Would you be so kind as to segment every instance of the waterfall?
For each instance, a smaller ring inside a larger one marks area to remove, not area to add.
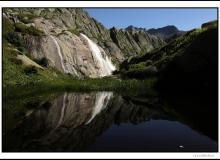
[[[65,73],[67,73],[65,69],[64,62],[63,64],[64,61],[61,51],[60,47],[56,39],[51,35],[50,36],[52,39],[56,47],[60,60],[61,65],[64,72]]]
[[[106,108],[108,103],[110,99],[113,95],[113,93],[111,92],[100,92],[96,93],[96,95],[95,104],[93,109],[91,118],[85,123],[86,125],[90,123],[96,116],[97,115],[104,109]]]
[[[97,44],[95,43],[91,40],[85,35],[81,33],[81,35],[88,43],[90,49],[92,53],[92,55],[97,63],[97,64],[99,68],[100,73],[100,77],[105,77],[103,76],[111,75],[112,73],[116,68],[108,57],[106,53],[105,52],[102,54]],[[104,53],[104,57],[103,55]]]

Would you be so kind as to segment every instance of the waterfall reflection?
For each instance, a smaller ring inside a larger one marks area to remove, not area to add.
[[[129,96],[121,95],[111,92],[66,93],[60,95],[53,96],[45,101],[41,100],[33,103],[28,102],[26,105],[34,105],[34,110],[33,107],[25,113],[20,115],[25,115],[25,118],[16,123],[16,127],[3,133],[3,151],[45,152],[58,152],[97,151],[179,151],[178,146],[183,145],[185,151],[216,151],[217,147],[216,142],[191,129],[188,126],[181,124],[181,121],[186,122],[195,128],[198,128],[192,124],[199,117],[195,115],[184,120],[186,115],[178,115],[179,120],[174,118],[177,114],[167,105],[165,109],[163,103],[155,97],[144,97],[145,101],[149,104],[135,103],[135,99],[129,98]],[[11,123],[5,117],[3,125]],[[2,129],[6,130],[8,126],[4,125]],[[5,108],[8,108],[7,104],[3,104]],[[14,101],[13,104],[19,104]],[[204,130],[199,128],[202,132]]]

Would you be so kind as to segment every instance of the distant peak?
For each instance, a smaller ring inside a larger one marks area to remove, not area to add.
[[[109,29],[111,30],[120,30],[114,26]]]
[[[157,29],[153,28],[147,30],[150,31],[157,31],[155,30],[160,31],[164,30],[162,31],[166,30],[175,31],[179,31],[179,29],[174,25],[169,25],[159,28],[155,28]]]
[[[125,29],[128,29],[137,28],[133,26],[134,25],[130,25]]]
[[[146,31],[146,29],[141,27],[136,27],[132,25],[129,25],[129,26],[125,28],[125,30],[130,31]]]
[[[158,36],[167,42],[168,42],[174,38],[175,38],[183,34],[185,32],[180,30],[174,25],[167,25],[167,26],[155,29],[155,28],[148,29],[147,32],[151,34],[151,35],[155,35]]]
[[[167,25],[169,26],[165,26],[164,29],[169,29],[172,30],[170,29],[178,31],[180,30],[175,26],[173,25]]]

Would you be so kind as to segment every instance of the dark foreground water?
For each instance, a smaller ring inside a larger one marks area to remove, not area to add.
[[[217,106],[212,106],[212,103],[208,106],[200,100],[183,100],[185,101],[178,100],[173,104],[155,97],[132,97],[121,95],[111,92],[91,92],[89,93],[71,93],[53,94],[45,96],[40,96],[28,98],[28,97],[15,100],[3,100],[3,147],[3,152],[97,152],[124,152],[128,151],[139,152],[218,152],[218,139]]]

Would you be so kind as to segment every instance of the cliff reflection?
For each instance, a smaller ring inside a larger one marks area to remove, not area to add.
[[[36,111],[32,118],[37,120],[38,122],[41,118],[41,123],[37,124],[41,126],[47,126],[45,127],[49,130],[54,130],[60,127],[70,127],[74,128],[79,126],[88,124],[104,109],[105,109],[108,104],[109,101],[113,95],[113,93],[111,92],[100,92],[96,93],[65,93],[61,96],[57,98],[52,101],[49,108],[43,108]]]
[[[160,132],[155,131],[155,126],[148,130],[145,130],[149,123],[151,126],[155,122],[150,120],[170,120],[168,121],[157,121],[161,124],[160,128],[163,129],[164,137],[165,140],[171,133],[165,133],[174,130],[182,130],[183,132],[187,129],[180,125],[174,125],[172,129],[165,127],[170,122],[176,119],[168,113],[171,111],[166,111],[160,106],[165,106],[155,97],[150,97],[148,98],[149,105],[145,104],[136,104],[131,98],[111,92],[90,92],[88,93],[65,93],[49,100],[32,103],[28,102],[26,105],[35,104],[34,109],[23,114],[25,118],[15,125],[17,126],[12,129],[7,131],[7,133],[3,133],[3,152],[21,151],[28,152],[74,152],[98,150],[101,148],[91,148],[96,142],[99,137],[110,130],[114,126],[119,126],[123,130],[122,123],[127,124],[139,124],[136,126],[145,126],[141,131],[136,128],[131,125],[131,129],[129,134],[133,135],[137,134],[141,137],[136,136],[126,137],[127,133],[126,132],[127,129],[125,125],[125,130],[123,133],[126,143],[133,142],[138,146],[132,144],[131,146],[138,151],[156,151],[148,146],[164,146],[161,142],[149,144],[152,135],[146,135],[149,133],[155,134],[155,139],[161,139]],[[110,132],[110,137],[108,137],[105,145],[101,143],[103,146],[114,144],[112,148],[108,151],[121,151],[119,150],[114,150],[115,147],[127,148],[126,144],[121,143],[117,144],[118,139],[111,135],[120,132]],[[176,139],[165,143],[166,144],[176,142],[175,145],[169,148],[170,151],[176,151],[176,146],[183,135],[179,134]],[[201,140],[205,139],[193,131],[186,136],[192,144],[196,142],[191,142],[190,138],[194,136],[201,138]],[[211,145],[211,151],[216,149],[216,144],[211,140],[205,137],[206,144]],[[196,148],[192,148],[188,150],[199,150]],[[7,126],[3,125],[3,130]],[[3,107],[7,107],[6,103]],[[106,151],[104,147],[102,151]],[[137,145],[136,142],[140,141]],[[176,124],[175,122],[170,124]]]
[[[124,99],[120,96],[113,96],[112,92],[95,92],[90,93],[65,93],[51,101],[46,102],[37,110],[33,112],[9,134],[7,134],[5,140],[3,140],[4,146],[3,150],[6,151],[83,151],[87,146],[95,141],[96,137],[114,123],[119,124],[125,122],[137,123],[148,119],[150,115],[154,113],[146,107],[141,106],[137,106]],[[7,143],[7,139],[14,141],[14,143]]]

